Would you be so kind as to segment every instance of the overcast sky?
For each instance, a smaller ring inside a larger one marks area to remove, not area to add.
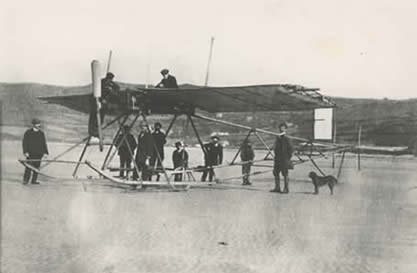
[[[167,66],[180,83],[204,84],[211,35],[215,37],[209,84],[218,86],[281,83],[289,83],[321,88],[323,94],[332,96],[408,98],[417,96],[415,81],[417,74],[417,1],[411,0],[388,1],[384,0],[258,0],[254,1],[236,0],[209,0],[205,1],[189,0],[162,1],[124,0],[113,1],[93,0],[41,0],[31,1],[16,0],[3,3],[0,13],[0,82],[36,82],[63,85],[75,85],[88,84],[90,80],[90,63],[92,59],[99,59],[105,68],[109,49],[114,51],[110,70],[116,74],[116,81],[136,83],[157,83],[160,78],[159,70]]]

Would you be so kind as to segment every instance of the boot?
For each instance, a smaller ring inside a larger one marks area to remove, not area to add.
[[[275,188],[270,191],[270,192],[281,193],[280,185],[280,181],[279,177],[275,177]]]
[[[284,190],[283,193],[287,193],[285,194],[289,193],[289,183],[288,179],[289,181],[288,177],[284,177],[284,184],[285,182],[284,186]]]

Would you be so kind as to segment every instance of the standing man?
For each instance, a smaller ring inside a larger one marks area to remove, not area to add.
[[[176,149],[173,153],[172,158],[175,172],[176,171],[185,170],[188,166],[188,154],[185,150],[184,148],[184,144],[181,142],[177,142],[175,143]],[[183,177],[182,173],[176,173],[174,176],[174,181],[182,181]]]
[[[136,164],[139,170],[142,174],[141,179],[147,182],[150,178],[149,169],[149,165],[151,157],[153,156],[155,151],[154,147],[154,143],[152,135],[146,123],[140,123],[141,131],[138,136],[137,149],[135,159]],[[140,177],[135,167],[133,178],[135,181]]]
[[[178,88],[178,85],[175,77],[169,74],[169,70],[165,68],[166,69],[162,69],[160,73],[162,74],[163,78],[160,83],[159,82],[156,86],[156,88]]]
[[[40,129],[41,123],[39,119],[35,118],[32,121],[33,127],[25,132],[23,139],[23,153],[26,159],[30,161],[26,162],[38,170],[42,161],[40,161],[43,157],[48,155],[48,150],[45,135]],[[38,173],[26,167],[23,180],[24,185],[28,184],[32,175],[31,184],[38,184],[37,179]]]
[[[129,170],[131,167],[132,158],[137,145],[136,141],[134,137],[130,132],[130,127],[127,125],[125,125],[122,132],[118,137],[116,141],[116,145],[118,148],[118,153],[120,161],[120,170],[119,174],[121,178],[124,178],[124,171],[126,168],[126,177],[129,177]]]
[[[150,160],[150,166],[155,169],[159,170],[162,169],[162,162],[164,159],[164,146],[166,143],[166,137],[165,133],[161,130],[162,126],[161,123],[157,122],[154,125],[154,130],[152,133],[153,139],[156,147],[156,151],[155,152]],[[159,181],[160,177],[159,173],[157,173],[157,181]],[[158,158],[158,153],[159,155],[160,158]]]
[[[120,87],[113,81],[114,77],[114,74],[110,72],[106,73],[106,77],[101,80],[101,86],[102,92],[100,100],[101,105],[100,110],[100,117],[101,123],[103,123],[105,114],[109,107],[109,103],[118,103],[118,94]],[[97,111],[97,104],[93,94],[90,98],[90,112],[88,128],[89,135],[94,137],[98,137]]]
[[[291,160],[293,149],[290,139],[286,135],[287,126],[286,123],[281,123],[279,126],[280,136],[277,136],[276,139],[274,150],[275,155],[274,160],[274,167],[273,172],[275,180],[275,188],[270,192],[284,193],[289,193],[289,183],[288,170],[293,168]],[[281,192],[280,183],[280,173],[282,173],[284,180],[284,188],[283,192]]]
[[[220,145],[218,136],[212,136],[211,138],[211,142],[204,145],[204,148],[206,152],[204,159],[205,161],[205,168],[201,179],[204,183],[205,179],[206,181],[207,175],[209,175],[209,181],[211,182],[215,174],[213,169],[213,165],[214,166],[222,164],[223,154],[223,148],[221,144]]]
[[[248,139],[245,139],[242,145],[240,155],[242,163],[243,161],[242,168],[243,181],[242,185],[251,185],[250,178],[250,173],[253,162],[255,156],[254,151],[250,142]]]

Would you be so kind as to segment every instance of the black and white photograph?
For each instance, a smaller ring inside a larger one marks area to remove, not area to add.
[[[417,1],[260,0],[178,0],[174,1],[110,0],[5,0],[0,11],[0,209],[0,272],[9,273],[137,273],[417,273],[417,90]]]

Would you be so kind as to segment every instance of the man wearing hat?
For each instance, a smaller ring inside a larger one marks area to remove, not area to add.
[[[188,166],[188,154],[186,150],[185,152],[184,145],[182,142],[176,142],[175,145],[176,149],[173,153],[172,157],[174,168],[174,170],[178,171],[186,169]],[[174,181],[182,181],[183,177],[182,178],[182,173],[176,173],[174,176]]]
[[[162,162],[164,159],[164,146],[166,143],[166,137],[165,133],[161,130],[162,126],[160,122],[156,122],[154,125],[154,130],[152,133],[153,139],[156,147],[156,151],[153,155],[150,160],[150,166],[156,169],[162,169]],[[160,177],[159,172],[157,175],[157,181],[159,181]],[[158,155],[158,153],[160,158],[159,160]]]
[[[255,156],[254,151],[250,142],[248,139],[245,139],[242,144],[240,152],[241,161],[243,162],[242,167],[243,182],[242,185],[251,185],[250,178],[250,173],[253,162]]]
[[[221,144],[219,142],[219,137],[216,135],[212,135],[211,138],[211,142],[204,145],[204,148],[206,152],[204,157],[205,163],[205,169],[201,179],[204,183],[205,179],[206,181],[207,175],[209,175],[209,181],[211,182],[215,174],[213,169],[213,165],[214,166],[222,164],[223,154],[223,148]]]
[[[25,132],[23,139],[23,153],[25,157],[28,162],[27,163],[37,169],[39,169],[43,156],[48,155],[48,150],[45,135],[40,129],[41,123],[39,119],[35,118],[32,121],[33,127]],[[37,181],[38,172],[33,171],[29,168],[25,168],[24,176],[23,180],[23,184],[28,184],[31,177],[32,177],[31,182],[33,184],[40,184]]]
[[[275,180],[275,187],[271,192],[282,193],[289,193],[289,183],[288,170],[293,168],[291,160],[293,149],[290,139],[286,136],[287,124],[282,122],[279,126],[280,136],[277,136],[274,148],[274,155],[275,153],[274,162],[274,166],[273,173]],[[284,178],[284,190],[281,192],[280,183],[280,172]]]
[[[120,161],[120,171],[119,173],[122,178],[124,177],[124,170],[126,170],[126,177],[128,177],[129,171],[131,167],[132,157],[134,154],[137,145],[136,141],[134,137],[130,132],[130,127],[127,125],[125,125],[122,132],[118,137],[116,141],[116,147],[118,147],[118,153]]]
[[[109,106],[109,102],[114,103],[118,103],[119,98],[118,95],[120,88],[113,80],[114,78],[114,74],[110,72],[106,73],[106,77],[101,80],[101,90],[102,92],[100,100],[101,105],[100,112],[100,120],[103,124],[105,114]],[[90,136],[98,137],[97,111],[97,104],[93,94],[90,98],[90,112],[88,130]]]
[[[142,180],[146,181],[150,180],[150,175],[149,168],[150,160],[153,156],[155,152],[155,146],[153,138],[148,126],[146,123],[142,122],[140,125],[141,131],[138,136],[137,143],[137,149],[135,159],[136,164],[139,170],[142,174],[141,176]],[[139,173],[134,169],[133,179],[136,180],[139,178]]]
[[[162,69],[160,73],[162,74],[163,78],[160,83],[159,82],[156,86],[156,88],[178,88],[177,82],[175,77],[169,74],[169,70],[165,68],[166,69]]]

